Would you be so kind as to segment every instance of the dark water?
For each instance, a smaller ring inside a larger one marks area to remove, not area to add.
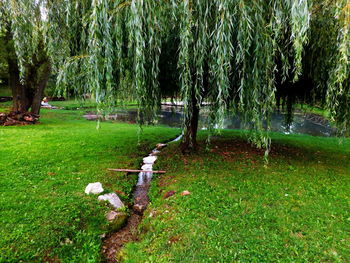
[[[285,115],[282,113],[276,112],[272,114],[271,127],[272,131],[288,134],[307,134],[315,136],[320,136],[327,137],[334,136],[336,132],[335,128],[331,126],[330,122],[321,116],[313,114],[299,112],[295,113],[293,122],[288,129],[285,124]],[[157,124],[173,127],[181,127],[183,118],[182,107],[168,106],[163,106],[158,116]],[[137,109],[129,109],[127,110],[123,110],[117,111],[113,114],[109,115],[106,119],[116,120],[134,123],[137,119]],[[239,115],[228,115],[224,120],[223,129],[245,129]],[[200,129],[206,129],[207,127],[206,123],[208,118],[204,110],[200,115],[199,126]],[[89,120],[95,120],[99,117],[94,114],[87,114],[83,116]]]

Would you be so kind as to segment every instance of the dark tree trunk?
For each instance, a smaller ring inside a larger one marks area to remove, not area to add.
[[[20,79],[19,70],[17,62],[17,60],[10,57],[9,59],[8,57],[9,80],[9,85],[11,89],[13,98],[13,104],[12,111],[17,112],[27,112],[29,109],[31,105],[29,95],[24,85],[21,83]]]
[[[44,61],[46,62],[42,62],[41,68],[36,69],[36,81],[33,82],[34,86],[31,87],[31,90],[34,90],[31,108],[31,113],[39,115],[38,114],[40,113],[41,103],[44,93],[44,91],[47,85],[49,78],[51,70],[51,67],[49,61]]]
[[[30,102],[29,95],[24,85],[20,80],[20,72],[16,55],[15,50],[13,44],[12,35],[9,27],[8,29],[5,38],[6,49],[7,53],[7,58],[9,77],[9,86],[12,92],[13,100],[13,105],[12,110],[15,112],[25,112],[29,110],[31,104]]]
[[[200,109],[196,98],[194,94],[192,95],[191,108],[191,113],[192,113],[185,122],[186,127],[184,133],[181,145],[181,149],[183,153],[188,153],[196,150],[197,146],[197,140],[196,142],[197,134],[199,117],[199,113]]]
[[[8,59],[9,73],[10,77],[9,82],[12,92],[13,98],[13,106],[12,110],[15,112],[27,112],[29,111],[34,114],[39,114],[41,106],[41,101],[43,97],[45,88],[46,88],[49,78],[51,69],[50,64],[47,60],[39,63],[35,65],[28,67],[28,73],[25,78],[22,84],[19,76],[19,69],[16,60]]]
[[[41,103],[49,78],[51,70],[50,62],[44,49],[43,43],[41,42],[35,55],[33,56],[31,64],[25,65],[26,72],[21,82],[20,76],[20,72],[12,38],[11,28],[9,26],[6,35],[6,42],[7,58],[9,74],[9,85],[11,89],[13,98],[13,103],[12,112],[19,112],[23,113],[28,112],[38,115],[40,113]]]

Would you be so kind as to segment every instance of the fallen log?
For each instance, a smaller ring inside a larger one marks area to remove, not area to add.
[[[0,98],[0,102],[6,102],[14,100],[11,98],[13,97],[5,96],[1,96]]]
[[[121,172],[127,172],[134,173],[145,172],[154,173],[163,174],[167,172],[165,171],[152,171],[140,170],[124,169],[113,169],[109,168],[108,170],[110,171]]]
[[[39,115],[34,114],[26,112],[12,112],[8,113],[0,113],[0,126],[6,126],[21,125],[25,125],[34,124],[38,121],[39,117]]]

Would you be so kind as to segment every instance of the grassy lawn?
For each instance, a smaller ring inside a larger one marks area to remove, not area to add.
[[[156,168],[167,170],[167,174],[157,177],[152,185],[150,194],[151,202],[140,228],[140,242],[128,244],[119,256],[127,262],[336,262],[350,262],[350,139],[343,140],[341,145],[337,139],[297,135],[273,134],[273,146],[268,165],[264,164],[263,153],[245,142],[244,133],[237,131],[224,131],[221,135],[214,138],[208,150],[205,143],[206,133],[200,132],[200,149],[196,155],[182,156],[175,142],[162,151]],[[69,110],[78,107],[93,107],[94,103],[51,102],[56,106],[65,106],[67,110],[43,110],[39,125],[16,127],[0,127],[0,262],[100,262],[101,234],[106,232],[107,226],[104,216],[108,209],[104,204],[98,203],[97,197],[85,195],[84,190],[87,183],[100,181],[108,192],[117,190],[125,193],[121,198],[128,204],[137,175],[128,176],[105,171],[108,167],[123,168],[138,168],[142,157],[157,143],[174,137],[180,130],[161,127],[145,127],[138,144],[137,126],[123,123],[102,123],[101,129],[96,129],[96,122],[85,121],[82,117],[84,110]],[[170,191],[176,191],[175,195],[165,199],[164,195]],[[191,191],[191,195],[183,196],[179,193],[185,190]],[[9,104],[1,103],[0,111],[4,111]]]
[[[66,109],[67,110],[74,110],[78,108],[81,109],[91,109],[92,111],[96,111],[97,104],[94,99],[88,99],[86,100],[76,100],[56,101],[49,101],[50,105]],[[133,101],[127,101],[124,106],[120,101],[117,105],[121,106],[117,108],[123,109],[132,108],[137,108],[137,102]]]
[[[300,110],[302,112],[304,112],[316,114],[322,116],[327,119],[331,118],[330,117],[330,112],[327,110],[320,108],[322,107],[310,106],[306,104],[302,105],[300,104],[296,104],[295,107],[295,109]]]
[[[204,133],[198,155],[184,156],[180,153],[176,145],[171,145],[163,151],[157,165],[162,169],[167,170],[167,174],[157,178],[152,187],[151,194],[151,204],[146,213],[140,229],[141,242],[129,244],[118,256],[128,262],[350,262],[350,139],[345,140],[341,145],[336,139],[296,135],[273,134],[273,148],[268,165],[264,167],[263,154],[241,140],[242,133],[226,130],[222,135],[214,139],[209,150],[205,150]],[[164,195],[172,190],[177,192],[165,200]],[[185,190],[191,191],[191,195],[183,196],[179,193]]]
[[[0,96],[13,96],[11,95],[11,91],[10,89],[6,87],[0,86]]]
[[[56,110],[44,110],[42,114],[41,123],[37,125],[17,127],[0,127],[0,220],[1,224],[0,233],[0,262],[99,262],[101,242],[99,235],[106,233],[106,222],[104,216],[107,210],[106,205],[98,203],[97,196],[85,196],[84,189],[88,183],[100,181],[108,191],[120,190],[126,194],[120,196],[127,203],[137,175],[129,176],[105,171],[109,167],[122,168],[138,168],[142,157],[153,148],[156,143],[172,138],[180,132],[176,129],[154,127],[144,128],[138,145],[137,126],[119,123],[103,123],[100,129],[96,130],[96,122],[91,122],[81,119],[82,111]]]

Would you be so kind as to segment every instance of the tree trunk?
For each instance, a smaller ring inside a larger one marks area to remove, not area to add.
[[[37,82],[35,83],[35,87],[33,87],[35,91],[31,107],[31,113],[39,115],[41,107],[41,103],[44,93],[44,91],[47,85],[49,78],[51,70],[51,66],[49,62],[50,61],[47,61],[43,63],[41,72],[38,72],[41,70],[37,69]]]
[[[192,95],[191,108],[191,114],[187,118],[185,122],[185,129],[181,145],[181,149],[183,153],[188,153],[196,150],[197,146],[197,142],[196,140],[198,127],[199,115],[200,108],[199,108],[197,100],[194,94]]]
[[[12,92],[13,99],[13,103],[12,112],[25,112],[29,110],[31,104],[28,92],[23,84],[20,80],[20,72],[16,55],[14,47],[11,32],[9,27],[5,37],[5,43],[6,47],[8,68],[9,78],[9,86]]]
[[[28,68],[29,72],[25,77],[24,81],[21,83],[19,75],[19,69],[16,60],[10,59],[8,61],[10,79],[9,80],[9,84],[11,88],[13,97],[13,105],[12,110],[15,112],[30,112],[37,115],[40,113],[41,103],[44,93],[46,87],[49,79],[51,69],[49,61],[42,62],[38,65],[33,65]]]
[[[9,74],[9,85],[12,91],[13,99],[13,104],[12,111],[16,113],[20,112],[22,113],[29,112],[37,115],[40,113],[41,103],[49,78],[51,70],[50,62],[44,49],[43,43],[41,42],[35,55],[33,54],[32,63],[25,65],[26,71],[21,82],[20,77],[20,72],[18,62],[13,43],[11,30],[9,26],[6,35],[6,40],[7,58]]]
[[[21,83],[19,74],[19,70],[17,62],[17,60],[11,57],[8,58],[9,81],[9,85],[11,89],[13,98],[13,104],[12,111],[15,112],[27,112],[29,109],[31,105],[29,95],[24,85]]]

